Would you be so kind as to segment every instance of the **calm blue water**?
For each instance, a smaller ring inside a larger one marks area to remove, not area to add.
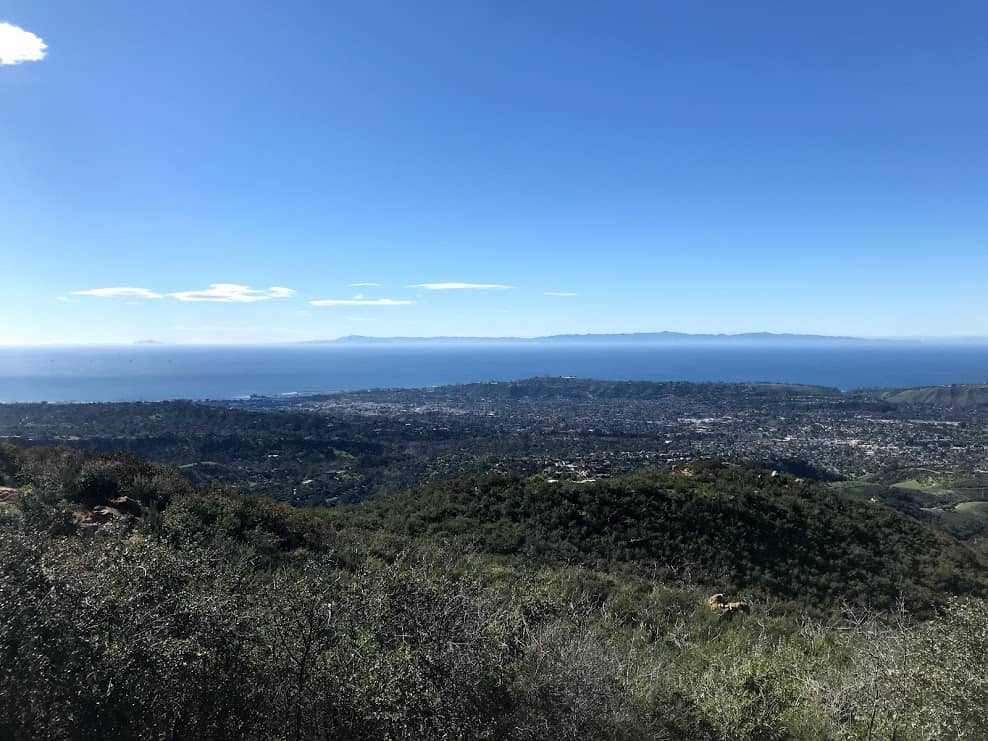
[[[275,395],[296,392],[322,392],[373,387],[411,387],[553,375],[625,380],[772,381],[828,385],[845,389],[875,386],[909,386],[988,382],[988,346],[886,345],[795,347],[527,346],[523,345],[441,346],[314,346],[206,347],[0,348],[0,401],[96,401],[227,398],[256,394]]]

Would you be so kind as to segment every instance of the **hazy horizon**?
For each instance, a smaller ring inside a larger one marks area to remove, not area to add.
[[[229,347],[296,346],[358,342],[365,339],[370,343],[412,341],[419,343],[454,341],[496,342],[552,340],[559,338],[573,338],[575,342],[590,343],[595,338],[609,338],[628,337],[631,343],[645,343],[645,336],[669,334],[688,344],[692,340],[701,341],[709,347],[721,339],[730,345],[731,341],[753,336],[752,342],[798,344],[802,337],[819,345],[853,342],[863,345],[870,343],[910,343],[943,344],[988,343],[988,336],[945,335],[941,336],[897,336],[877,337],[760,331],[729,333],[686,333],[673,330],[647,330],[639,332],[564,333],[549,335],[512,335],[490,336],[466,335],[406,336],[355,334],[342,335],[337,337],[316,337],[298,340],[241,341],[233,340],[224,342],[208,341],[165,342],[151,338],[102,342],[66,342],[0,343],[1,348],[64,347]]]

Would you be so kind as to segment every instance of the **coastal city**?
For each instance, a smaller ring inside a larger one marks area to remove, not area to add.
[[[924,397],[920,404],[906,391],[871,390],[842,393],[834,389],[773,384],[714,384],[602,382],[573,379],[533,379],[512,383],[475,384],[427,389],[386,389],[307,397],[257,397],[233,403],[238,408],[260,411],[292,411],[331,416],[359,416],[399,421],[412,434],[426,435],[456,428],[499,441],[498,448],[512,451],[508,457],[530,470],[561,478],[596,478],[628,472],[646,465],[680,465],[708,457],[759,463],[801,462],[833,477],[854,478],[893,468],[924,467],[940,472],[962,471],[981,472],[988,467],[988,409],[976,397],[961,405],[942,405],[936,397]]]

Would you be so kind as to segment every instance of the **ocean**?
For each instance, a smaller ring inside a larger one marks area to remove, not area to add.
[[[765,381],[823,385],[846,389],[869,387],[896,387],[988,382],[988,345],[941,345],[900,343],[779,346],[541,345],[511,343],[474,345],[318,345],[224,346],[0,347],[0,402],[75,402],[183,399],[230,399],[254,394],[273,395],[326,392],[377,387],[420,387],[471,382],[502,381],[538,376],[567,376],[616,380]]]

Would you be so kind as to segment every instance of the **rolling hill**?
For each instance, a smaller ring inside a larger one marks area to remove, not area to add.
[[[902,598],[917,608],[929,607],[947,594],[987,594],[983,563],[973,552],[954,539],[884,505],[846,497],[819,483],[711,462],[681,471],[657,470],[602,481],[575,483],[507,476],[460,479],[358,506],[336,508],[329,516],[337,526],[389,532],[412,538],[458,539],[474,543],[481,551],[551,564],[580,564],[588,568],[652,574],[670,580],[689,578],[719,589],[835,608],[845,601],[886,608]]]
[[[884,400],[899,405],[917,405],[932,406],[944,408],[967,409],[983,407],[988,407],[988,384],[959,384],[942,386],[911,388],[891,391],[884,394]]]

